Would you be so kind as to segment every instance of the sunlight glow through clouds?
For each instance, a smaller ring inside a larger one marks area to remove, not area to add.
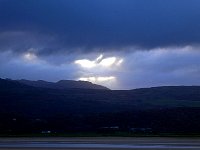
[[[80,66],[85,70],[82,71],[84,71],[83,75],[79,78],[77,79],[83,81],[87,81],[98,84],[103,84],[108,86],[111,87],[117,82],[116,78],[113,74],[113,68],[117,69],[123,62],[123,59],[118,57],[112,56],[114,57],[104,57],[104,55],[102,54],[97,57],[97,58],[93,60],[85,59],[75,60],[74,63]]]
[[[78,79],[82,81],[87,81],[96,83],[101,82],[105,82],[113,80],[115,80],[115,77],[113,76],[103,77],[99,76],[101,77],[83,77]]]
[[[103,56],[103,54],[99,55],[96,59],[96,61],[97,63],[102,60]]]
[[[114,65],[116,61],[116,57],[110,57],[108,58],[102,59],[100,63],[99,64],[105,67],[109,67],[113,65],[113,63]]]
[[[124,60],[122,59],[121,59],[115,64],[118,66],[120,66],[122,64]]]
[[[81,67],[86,68],[92,68],[96,66],[96,65],[95,61],[91,61],[86,59],[81,59],[83,60],[77,60],[76,59],[75,64],[79,64]]]
[[[103,67],[109,67],[114,66],[112,65],[119,66],[123,61],[124,60],[116,57],[110,57],[104,58],[103,54],[102,54],[100,55],[96,58],[97,59],[90,61],[92,60],[85,59],[75,60],[75,62],[74,63],[79,65],[84,68],[92,68],[100,66]]]
[[[24,54],[23,57],[24,59],[28,61],[32,61],[37,59],[37,57],[34,53],[28,52]]]

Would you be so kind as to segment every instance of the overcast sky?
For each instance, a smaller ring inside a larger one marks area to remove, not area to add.
[[[128,89],[157,86],[170,85],[200,85],[200,0],[0,0],[0,78],[40,80],[57,81],[62,79],[85,80],[106,86],[112,89]]]

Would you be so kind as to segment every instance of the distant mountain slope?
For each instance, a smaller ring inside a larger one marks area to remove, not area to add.
[[[95,89],[108,90],[108,88],[100,85],[94,84],[90,82],[84,81],[79,81],[67,80],[63,80],[53,83],[55,82],[49,82],[41,80],[35,81],[26,80],[22,79],[23,80],[14,80],[16,81],[20,83],[21,83],[31,86],[44,88],[59,89],[75,89],[73,88],[78,89]]]
[[[54,84],[54,83],[42,81],[26,81],[32,86],[25,85],[24,82],[19,82],[11,80],[6,80],[0,79],[0,111],[4,110],[7,111],[16,111],[20,110],[20,112],[26,111],[26,114],[32,113],[39,114],[37,115],[47,113],[48,115],[53,112],[62,113],[87,113],[110,112],[115,112],[126,111],[139,110],[163,108],[184,107],[200,107],[200,86],[182,86],[160,87],[149,88],[130,90],[105,90],[73,88],[67,88],[70,82],[66,81],[61,81]],[[71,82],[74,87],[74,82]],[[56,88],[57,85],[60,88]]]
[[[20,132],[31,132],[33,131],[38,132],[49,129],[61,132],[68,130],[91,130],[103,127],[120,125],[123,129],[133,127],[151,127],[155,131],[164,132],[168,131],[200,133],[200,123],[199,119],[200,115],[200,86],[181,86],[161,87],[147,88],[131,90],[103,90],[91,89],[71,88],[67,89],[63,88],[49,88],[52,83],[40,82],[40,83],[50,84],[46,87],[39,86],[39,87],[26,85],[17,81],[0,79],[0,133],[10,133],[11,131]],[[56,84],[66,84],[62,81]]]
[[[19,83],[13,80],[7,79],[1,79],[0,77],[0,88],[1,90],[6,89],[12,89],[25,88],[30,87],[24,84]]]

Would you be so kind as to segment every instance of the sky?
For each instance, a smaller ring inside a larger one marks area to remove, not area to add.
[[[200,85],[200,0],[83,0],[4,0],[0,0],[0,78],[39,80],[53,81],[54,82],[61,80],[82,80],[106,86],[112,89],[130,89],[146,87],[177,85]]]

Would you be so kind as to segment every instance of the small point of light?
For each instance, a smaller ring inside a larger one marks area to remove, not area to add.
[[[28,52],[27,54],[26,52],[23,56],[25,60],[31,61],[37,59],[37,57],[34,53]]]

